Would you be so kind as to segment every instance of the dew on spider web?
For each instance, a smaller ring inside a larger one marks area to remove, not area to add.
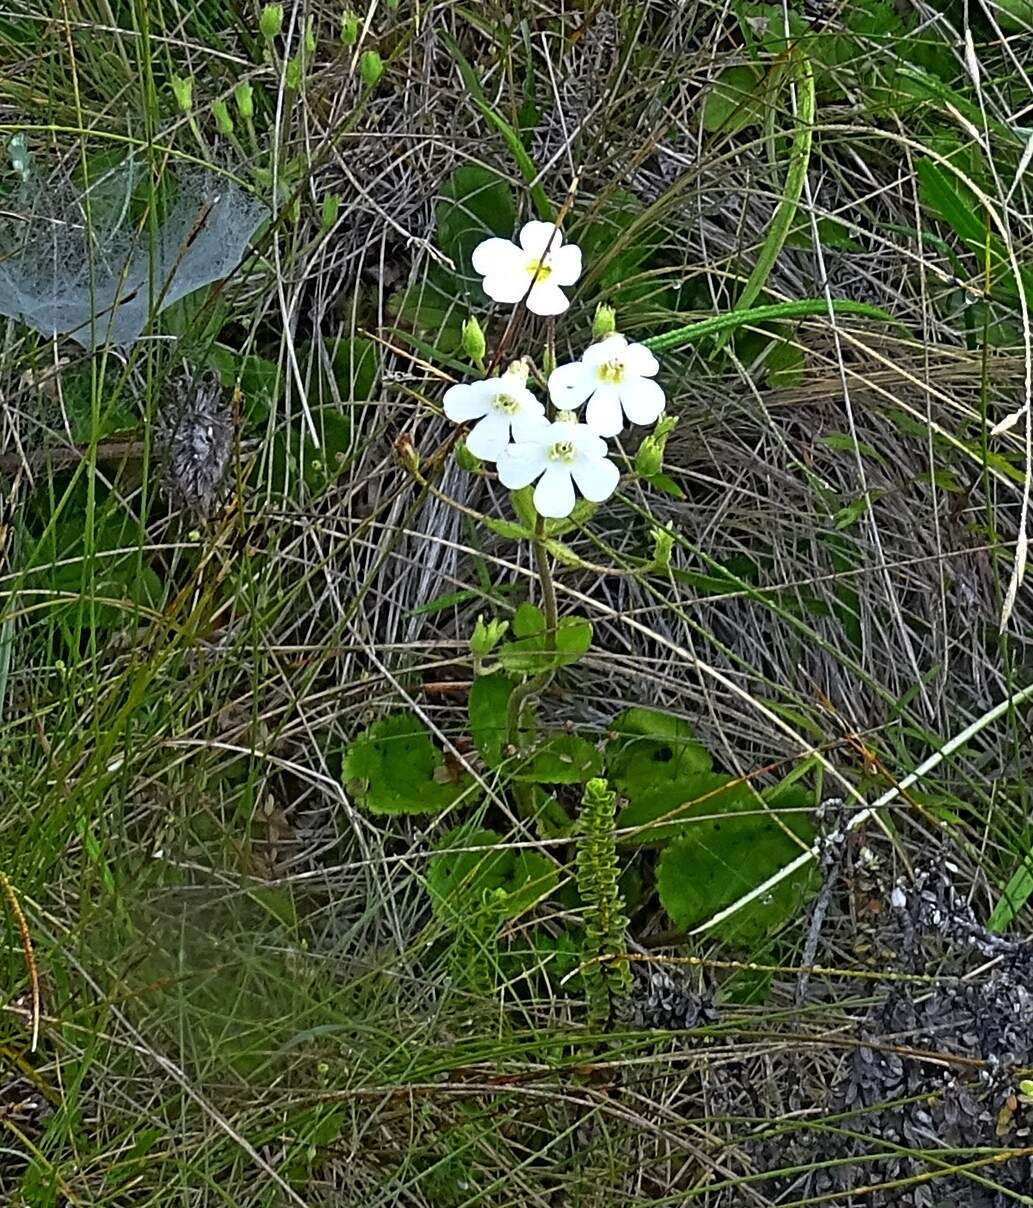
[[[169,170],[163,183],[167,203],[158,223],[150,221],[140,202],[141,170],[130,162],[113,169],[83,192],[66,179],[46,180],[32,173],[16,189],[6,208],[11,217],[0,234],[0,314],[17,319],[46,336],[67,335],[89,350],[104,344],[125,348],[141,337],[150,316],[197,289],[230,275],[240,262],[249,241],[266,216],[266,208],[231,181],[205,169]]]

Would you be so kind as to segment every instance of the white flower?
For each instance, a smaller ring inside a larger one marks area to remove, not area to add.
[[[550,423],[544,422],[535,427],[529,437],[506,448],[497,459],[499,480],[509,489],[519,489],[538,479],[533,498],[535,508],[542,517],[561,518],[570,515],[575,503],[574,483],[585,498],[593,502],[601,502],[610,496],[618,485],[620,473],[616,465],[607,458],[607,447],[602,438],[571,416]]]
[[[578,407],[588,399],[584,422],[593,430],[605,438],[615,436],[622,431],[624,415],[634,424],[647,425],[656,421],[664,409],[666,399],[662,388],[652,379],[659,369],[656,357],[641,343],[630,343],[622,334],[614,333],[586,349],[580,361],[560,366],[551,373],[548,383],[551,398],[557,407],[567,409]]]
[[[475,248],[472,257],[473,268],[484,278],[483,289],[496,302],[513,304],[525,299],[527,308],[537,315],[558,315],[570,305],[560,286],[572,286],[582,274],[581,249],[574,244],[563,244],[562,235],[552,222],[531,221],[524,225],[519,236],[519,245],[502,238],[488,238]]]
[[[443,403],[445,414],[452,422],[461,423],[477,420],[466,439],[468,450],[483,461],[495,461],[512,439],[519,440],[532,428],[545,422],[543,405],[526,386],[526,379],[520,372],[511,370],[496,378],[452,385],[445,393]]]

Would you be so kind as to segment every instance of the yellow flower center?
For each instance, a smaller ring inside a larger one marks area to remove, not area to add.
[[[514,415],[518,413],[520,409],[520,402],[507,394],[497,394],[492,403],[492,408],[497,412],[508,415]]]
[[[550,449],[548,454],[549,460],[569,464],[575,460],[576,452],[573,441],[566,440],[556,442]]]
[[[552,275],[552,270],[546,258],[540,259],[532,259],[527,262],[527,271],[536,283],[545,281]]]
[[[597,371],[597,375],[600,382],[610,384],[618,384],[623,380],[624,372],[624,366],[621,361],[615,359],[601,365]]]

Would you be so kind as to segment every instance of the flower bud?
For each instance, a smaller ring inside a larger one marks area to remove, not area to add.
[[[338,217],[340,205],[340,197],[336,194],[327,194],[323,199],[321,211],[321,225],[323,230],[328,230],[334,226]]]
[[[461,441],[456,445],[454,454],[456,463],[459,468],[469,473],[482,473],[484,464],[467,448],[465,441]]]
[[[672,528],[668,525],[663,527],[655,526],[651,528],[650,535],[654,544],[653,563],[656,567],[665,569],[669,567],[674,541]]]
[[[340,33],[341,42],[346,46],[352,46],[357,42],[360,28],[360,19],[352,9],[346,9],[342,15]]]
[[[395,440],[394,449],[397,459],[404,469],[418,479],[420,478],[420,469],[421,461],[420,456],[413,443],[411,435],[403,433]]]
[[[285,83],[287,88],[293,91],[300,90],[303,77],[303,69],[300,55],[291,58],[286,64],[285,79]]]
[[[234,131],[234,125],[225,100],[218,99],[212,103],[212,112],[216,127],[219,133],[224,136],[231,136]]]
[[[526,385],[530,371],[530,362],[525,358],[521,358],[512,362],[507,368],[506,373],[514,376],[519,380],[521,384]]]
[[[314,28],[314,20],[311,16],[306,20],[304,35],[304,47],[306,55],[310,57],[315,54],[317,47],[317,43]]]
[[[486,351],[486,343],[483,331],[476,317],[471,316],[463,323],[461,336],[463,349],[470,360],[476,363],[482,362]]]
[[[384,69],[383,62],[377,51],[371,49],[363,52],[360,58],[359,66],[360,76],[365,86],[370,89],[375,88],[381,77]]]
[[[1033,1097],[1033,1080],[1026,1079],[1018,1082],[1018,1089],[1022,1095]]]
[[[592,337],[596,340],[600,340],[616,331],[616,317],[614,308],[606,304],[599,304],[596,309],[592,325]]]
[[[245,82],[241,82],[234,88],[234,100],[241,117],[246,121],[253,117],[253,89],[251,85]]]
[[[169,82],[178,108],[182,113],[189,113],[192,108],[192,77],[183,77],[174,74]]]
[[[635,465],[637,472],[645,478],[649,478],[661,471],[663,466],[663,447],[655,436],[651,434],[643,439],[637,452]]]
[[[482,659],[488,656],[509,629],[509,621],[492,620],[485,622],[483,617],[479,615],[470,641],[471,652],[475,658]]]
[[[262,9],[259,20],[259,30],[264,39],[271,42],[280,32],[283,24],[284,10],[282,4],[268,4]]]
[[[653,432],[643,440],[636,455],[636,471],[646,479],[662,471],[667,438],[678,422],[677,416],[661,415]]]

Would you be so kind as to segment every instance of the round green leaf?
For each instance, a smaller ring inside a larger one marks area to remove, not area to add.
[[[677,928],[690,930],[762,883],[798,856],[803,849],[769,816],[733,812],[722,818],[694,823],[665,849],[658,866],[657,889],[662,904]],[[747,948],[779,927],[799,910],[814,875],[813,864],[809,864],[713,929],[713,934]],[[805,843],[813,836],[809,820],[800,815],[789,815],[783,819]]]
[[[470,779],[464,773],[457,782],[446,775],[443,758],[420,721],[410,714],[398,713],[377,722],[355,740],[346,751],[341,776],[361,804],[375,814],[415,814],[440,812],[456,801],[464,793]]]

